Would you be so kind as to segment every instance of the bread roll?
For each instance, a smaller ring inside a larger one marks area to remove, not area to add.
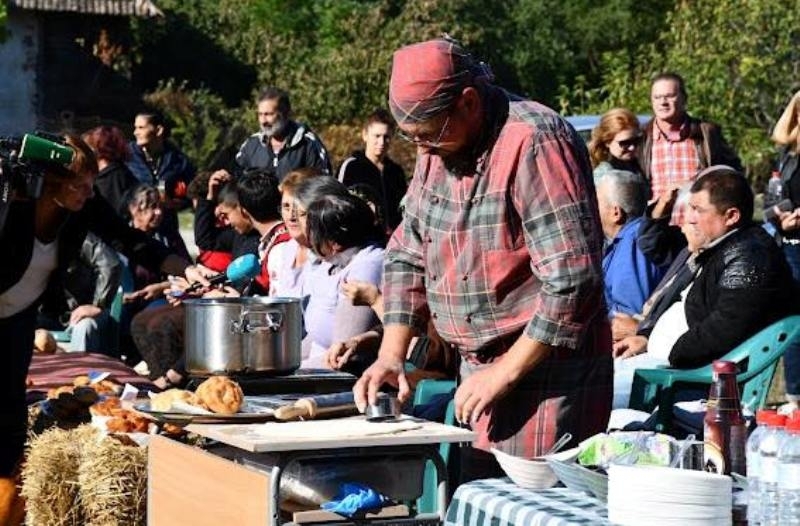
[[[44,329],[36,329],[34,339],[34,351],[42,353],[55,353],[57,349],[57,344],[52,334],[48,331]]]
[[[154,411],[163,412],[167,412],[171,410],[174,402],[185,402],[189,404],[196,405],[197,403],[197,398],[195,394],[189,391],[178,389],[170,389],[152,396],[150,400],[150,409]]]
[[[199,385],[196,391],[197,398],[202,405],[213,412],[221,414],[234,414],[238,412],[242,406],[244,395],[239,385],[234,381],[227,377],[221,376],[212,376]]]

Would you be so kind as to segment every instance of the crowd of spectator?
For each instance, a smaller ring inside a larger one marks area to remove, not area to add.
[[[800,181],[798,171],[800,93],[793,97],[772,136],[781,147],[777,172],[783,193],[766,200],[768,225],[754,223],[754,197],[738,158],[718,126],[687,113],[688,89],[678,73],[661,73],[651,83],[652,118],[644,123],[626,108],[613,108],[602,116],[587,146],[560,116],[535,102],[518,99],[494,84],[489,68],[446,37],[400,49],[394,56],[389,111],[379,108],[365,118],[361,136],[365,147],[340,162],[336,171],[321,138],[307,125],[294,120],[289,94],[273,86],[262,90],[255,103],[259,129],[245,140],[230,166],[200,173],[171,140],[169,124],[158,111],[144,110],[135,116],[132,143],[118,127],[100,126],[82,135],[97,159],[98,175],[88,183],[119,217],[166,251],[188,260],[189,256],[178,229],[177,212],[191,207],[201,276],[223,271],[236,256],[254,253],[261,263],[261,274],[243,285],[200,290],[204,297],[263,295],[301,298],[304,314],[303,367],[326,367],[361,374],[355,396],[362,405],[386,381],[397,384],[404,397],[409,378],[459,376],[456,416],[480,432],[473,452],[462,460],[466,479],[498,471],[482,453],[494,446],[520,456],[535,456],[568,430],[577,440],[603,428],[611,408],[627,406],[633,369],[657,365],[690,368],[711,363],[772,322],[798,311],[793,301],[800,272]],[[38,325],[53,330],[71,330],[74,349],[110,353],[139,366],[161,388],[185,383],[183,321],[186,313],[178,297],[191,283],[152,264],[123,256],[113,242],[89,235],[68,264],[61,289],[40,308]],[[410,179],[386,153],[397,130],[419,150],[414,173]],[[800,397],[800,356],[786,355],[787,398],[796,405]],[[424,349],[420,376],[406,376],[404,362]],[[111,320],[110,307],[120,284],[125,290],[120,320]]]

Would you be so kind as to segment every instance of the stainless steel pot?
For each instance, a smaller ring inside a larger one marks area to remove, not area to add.
[[[185,301],[185,333],[186,367],[188,372],[195,375],[264,373],[287,374],[298,368],[301,362],[302,312],[299,298],[244,297],[236,298],[194,299]]]

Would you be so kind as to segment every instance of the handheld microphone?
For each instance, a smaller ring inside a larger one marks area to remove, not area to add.
[[[245,254],[232,261],[228,266],[224,274],[219,274],[207,279],[212,286],[222,285],[224,284],[242,282],[252,278],[260,274],[261,270],[261,266],[257,257],[253,254]],[[193,292],[203,288],[199,282],[195,282],[186,289],[185,293]]]

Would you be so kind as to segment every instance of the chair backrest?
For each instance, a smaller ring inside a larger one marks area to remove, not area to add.
[[[754,411],[765,406],[771,383],[779,360],[789,348],[800,348],[800,316],[790,316],[772,324],[755,335],[734,350],[731,354],[737,352],[744,355],[730,358],[738,364],[741,372],[737,375],[737,382],[741,387],[741,402]]]
[[[428,403],[437,395],[450,393],[456,387],[455,380],[439,380],[425,379],[418,382],[415,390],[413,404],[416,406]],[[417,513],[432,513],[436,511],[437,480],[434,465],[428,460],[425,470],[423,484],[423,493],[417,502]],[[454,408],[454,402],[452,398],[447,405],[444,424],[455,425]],[[441,443],[439,449],[439,454],[447,467],[450,456],[451,443]]]
[[[739,345],[720,359],[735,362],[738,367],[737,382],[741,390],[741,402],[754,411],[765,406],[771,383],[779,360],[789,347],[800,347],[800,316],[796,315],[781,319],[763,329]],[[699,378],[706,378],[709,383],[712,376],[711,364],[704,367],[693,370],[690,374]]]
[[[454,380],[437,380],[425,379],[418,382],[415,390],[413,404],[415,406],[430,402],[433,397],[439,394],[443,394],[448,393],[456,387]]]

